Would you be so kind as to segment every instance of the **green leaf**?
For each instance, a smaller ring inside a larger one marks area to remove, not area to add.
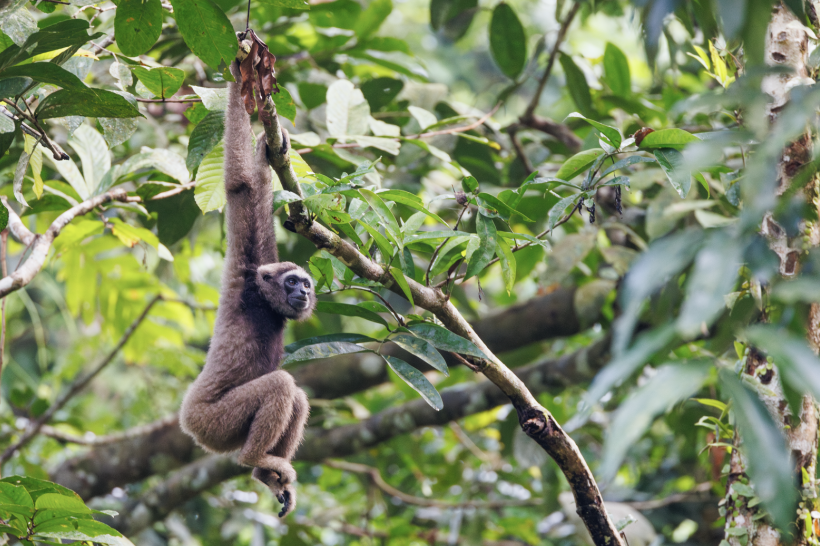
[[[649,381],[632,394],[618,409],[607,432],[601,465],[599,472],[603,481],[610,481],[615,475],[628,450],[639,440],[650,426],[657,415],[669,410],[680,401],[685,399],[698,390],[708,375],[711,365],[708,361],[694,361],[667,365],[659,368]]]
[[[600,174],[599,178],[603,178],[608,175],[618,170],[622,170],[634,164],[641,163],[654,163],[658,160],[652,156],[652,158],[635,155],[633,155],[615,162],[613,165],[606,169]]]
[[[399,286],[411,305],[415,305],[413,297],[412,292],[402,270],[396,267],[391,267],[390,270],[391,275],[395,281]]]
[[[274,193],[273,207],[273,211],[277,210],[284,205],[302,200],[302,198],[298,195],[289,191],[283,190],[276,190]]]
[[[390,340],[409,352],[428,363],[432,367],[441,372],[446,376],[449,376],[449,371],[446,362],[434,345],[418,337],[407,334],[398,334],[393,337]]]
[[[310,4],[305,0],[258,0],[260,4],[292,9],[306,10],[310,10]]]
[[[627,97],[631,94],[631,80],[629,64],[626,56],[618,47],[611,43],[607,43],[604,55],[604,69],[606,81],[613,93],[618,96]]]
[[[384,260],[389,261],[394,254],[394,249],[390,242],[375,228],[371,226],[363,219],[358,222],[372,237],[380,251]]]
[[[482,192],[477,196],[481,203],[484,207],[498,213],[504,220],[509,221],[513,214],[518,214],[525,222],[533,222],[533,220],[521,212],[511,207],[496,197],[490,194]]]
[[[692,272],[688,276],[685,299],[680,310],[677,322],[677,330],[684,338],[692,338],[700,333],[702,324],[710,325],[719,313],[725,309],[724,296],[731,292],[736,282],[738,271],[743,262],[743,246],[738,243],[737,239],[719,230],[697,254]]]
[[[672,148],[678,150],[682,149],[691,142],[700,141],[698,137],[684,130],[675,128],[654,131],[645,136],[638,147],[642,149],[667,148]]]
[[[691,186],[691,174],[687,171],[683,171],[683,156],[680,152],[672,148],[663,148],[654,151],[654,154],[659,164],[665,173],[670,182],[681,198],[685,198],[689,191]]]
[[[805,339],[794,335],[783,329],[769,325],[757,325],[746,330],[746,336],[749,342],[763,350],[773,358],[785,382],[798,392],[816,397],[820,396],[820,377],[816,372],[820,367],[820,360],[806,343]]]
[[[577,112],[573,112],[568,115],[567,118],[577,118],[585,121],[600,131],[604,138],[616,149],[620,147],[622,140],[620,132],[615,128],[596,121],[592,120]]]
[[[496,250],[497,231],[493,220],[479,213],[476,217],[476,228],[479,239],[479,245],[478,249],[474,251],[467,268],[464,281],[478,274],[484,270],[494,255]]]
[[[163,18],[163,9],[161,5],[161,0],[118,0],[114,24],[117,45],[124,55],[134,57],[141,55],[149,51],[161,34]]]
[[[422,199],[412,193],[402,190],[388,189],[390,190],[379,190],[376,195],[385,200],[397,202],[421,212],[440,223],[446,226],[449,225],[436,214],[429,211],[424,205]]]
[[[296,118],[296,112],[297,112],[295,103],[292,97],[286,87],[280,85],[278,86],[279,92],[271,95],[273,101],[276,107],[277,113],[294,123]]]
[[[594,113],[589,85],[583,72],[576,64],[571,57],[562,52],[560,55],[560,62],[563,68],[569,93],[578,109],[586,116],[592,116]],[[556,177],[569,180],[557,174]]]
[[[49,493],[39,497],[35,503],[36,510],[45,510],[49,509],[69,512],[86,513],[90,514],[91,511],[79,497],[66,496],[56,493]]]
[[[189,189],[170,197],[157,200],[149,200],[144,202],[146,209],[150,212],[158,214],[157,225],[157,235],[160,242],[167,247],[169,247],[179,241],[189,233],[194,223],[201,213],[197,204],[194,191]]]
[[[404,238],[406,243],[410,243],[425,240],[442,239],[461,236],[469,236],[472,234],[462,231],[443,230],[441,231],[424,231],[415,233]]]
[[[47,96],[40,104],[35,113],[37,119],[47,119],[60,117],[75,116],[116,118],[143,117],[135,105],[130,102],[123,96],[114,92],[98,89],[86,88],[78,89],[62,89]]]
[[[429,342],[439,349],[465,355],[473,356],[489,360],[489,357],[482,352],[477,346],[470,341],[452,332],[441,326],[428,322],[422,322],[409,325],[406,327],[413,333]]]
[[[577,205],[579,200],[584,194],[575,194],[570,196],[563,198],[550,209],[548,216],[548,226],[550,230],[553,230],[556,224],[573,208]]]
[[[215,210],[220,210],[226,205],[226,199],[224,181],[224,155],[223,144],[219,143],[211,152],[206,155],[198,169],[196,177],[195,196],[196,201],[203,213]]]
[[[501,238],[497,238],[497,252],[502,270],[502,275],[508,295],[511,294],[516,281],[516,261],[509,244]]]
[[[8,504],[22,506],[30,508],[34,508],[34,503],[29,493],[23,486],[0,482],[0,504],[6,505]]]
[[[307,346],[328,343],[338,342],[357,343],[378,342],[378,340],[360,334],[350,333],[336,333],[312,337],[300,340],[288,345],[283,349],[287,353],[293,353],[302,348]]]
[[[27,77],[39,83],[44,83],[54,85],[66,89],[85,89],[87,87],[77,76],[57,65],[49,62],[39,62],[30,64],[14,66],[6,69],[0,72],[0,80],[21,77]]]
[[[397,242],[401,242],[401,231],[393,214],[381,198],[377,194],[370,190],[360,188],[359,192],[364,199],[368,202],[374,211],[384,223],[384,228],[393,238]]]
[[[326,121],[327,129],[331,136],[339,138],[349,135],[364,135],[368,129],[368,120],[370,116],[370,108],[361,91],[348,80],[336,80],[328,89],[326,96],[327,100]]]
[[[385,355],[381,355],[396,374],[410,386],[419,393],[426,402],[432,407],[438,411],[443,408],[443,402],[440,395],[436,389],[422,373],[409,364],[397,358]]]
[[[319,301],[316,306],[316,311],[319,312],[361,318],[384,326],[388,326],[388,322],[377,313],[356,305],[342,303]]]
[[[132,69],[134,74],[143,84],[147,89],[157,97],[164,99],[172,97],[180,88],[185,78],[185,74],[183,70],[169,67],[159,67],[148,69],[141,67],[136,67]]]
[[[463,178],[461,183],[463,190],[467,193],[476,193],[478,189],[479,185],[476,179],[472,176],[468,176]]]
[[[712,399],[698,398],[693,398],[693,400],[701,404],[706,406],[715,408],[722,412],[726,410],[728,406],[723,402],[719,400]]]
[[[9,213],[8,209],[4,206],[0,206],[0,231],[5,230],[8,225],[9,217]]]
[[[513,8],[504,2],[497,4],[493,10],[489,28],[490,51],[496,64],[502,72],[511,79],[516,79],[523,69],[527,58],[527,38],[523,27]]]
[[[568,181],[572,179],[583,172],[593,164],[599,157],[605,153],[600,147],[580,152],[565,161],[561,167],[555,175],[555,178],[564,181]]]
[[[367,7],[358,17],[358,21],[354,30],[360,40],[365,40],[377,31],[393,10],[393,5],[391,0],[373,0]]]
[[[298,85],[298,93],[301,100],[306,109],[310,110],[319,106],[326,101],[327,86],[318,83],[300,82]]]
[[[737,424],[738,431],[743,440],[742,449],[746,456],[749,476],[755,485],[756,492],[777,527],[784,530],[793,524],[792,518],[796,508],[797,496],[792,469],[794,468],[791,454],[777,425],[756,394],[745,387],[735,375],[727,370],[722,370],[720,374],[720,385],[731,397],[733,404],[732,412]]]
[[[186,167],[193,177],[204,157],[213,150],[222,138],[224,133],[224,111],[210,111],[197,125],[192,132],[189,140],[188,149],[188,154],[186,160]]]
[[[364,352],[369,350],[357,344],[341,341],[335,341],[315,344],[304,346],[291,353],[283,360],[282,365],[298,362],[319,359],[328,358],[339,355]]]
[[[213,69],[218,69],[223,61],[227,66],[234,61],[238,47],[238,42],[231,23],[223,11],[211,0],[171,0],[179,30],[185,42],[194,54]]]

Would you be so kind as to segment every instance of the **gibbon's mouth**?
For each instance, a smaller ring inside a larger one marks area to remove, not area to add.
[[[290,298],[290,302],[291,306],[297,309],[304,309],[308,307],[309,303],[308,298],[304,297],[299,297],[293,296],[295,297]]]

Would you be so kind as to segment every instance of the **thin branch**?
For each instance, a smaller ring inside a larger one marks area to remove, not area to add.
[[[516,154],[524,167],[525,171],[528,176],[536,171],[526,154],[522,144],[517,134],[517,129],[510,129],[508,131],[510,139]]]
[[[31,253],[24,263],[10,275],[4,276],[0,281],[0,299],[5,296],[29,284],[42,268],[54,240],[67,225],[74,219],[112,201],[126,201],[127,193],[122,189],[115,189],[90,199],[79,204],[62,213],[50,226],[44,234],[34,234],[25,227],[17,214],[9,205],[5,196],[0,197],[0,201],[9,211],[9,227],[13,235],[24,244],[31,246]]]
[[[162,299],[161,295],[157,295],[147,304],[143,311],[132,323],[127,329],[117,344],[107,356],[95,367],[88,373],[73,382],[65,393],[58,398],[41,416],[31,423],[15,444],[8,447],[0,456],[0,466],[7,461],[22,447],[29,443],[39,432],[43,425],[47,423],[55,413],[63,408],[73,397],[87,386],[114,358],[131,337],[138,327],[145,320],[153,306]]]
[[[430,259],[425,275],[425,284],[429,286],[430,282],[430,273],[433,266],[440,251],[450,239],[450,236],[443,241],[437,247],[434,251]],[[454,227],[454,231],[457,231],[461,220],[464,214],[469,207],[465,203],[462,207]]]
[[[158,194],[152,197],[150,200],[157,200],[166,198],[174,196],[179,194],[187,190],[192,189],[196,186],[196,181],[189,181],[189,182],[182,184],[178,187]]]
[[[580,2],[576,1],[562,23],[558,33],[543,74],[539,81],[537,89],[522,118],[527,119],[532,117],[540,101],[543,91],[550,76],[561,45],[568,29],[581,6]]]
[[[108,35],[98,44],[94,42],[90,42],[96,51],[93,51],[94,54],[98,54],[100,53],[115,42],[115,35]]]
[[[178,98],[156,99],[152,99],[136,98],[137,102],[150,103],[197,103],[202,102],[202,99],[198,97],[192,98]]]
[[[387,494],[398,499],[407,504],[429,507],[454,508],[498,508],[516,506],[530,506],[539,505],[543,502],[540,498],[500,500],[496,501],[469,501],[457,502],[445,501],[414,496],[403,492],[387,483],[383,478],[377,468],[357,463],[337,460],[325,459],[322,464],[343,471],[367,475],[375,486]]]
[[[68,155],[59,145],[54,142],[44,133],[29,126],[29,125],[21,121],[20,126],[22,132],[41,141],[41,144],[47,148],[52,152],[52,157],[56,160],[65,160],[70,159]],[[15,121],[18,119],[14,114],[4,107],[0,107],[0,114],[5,116]],[[15,104],[7,99],[3,101],[14,107],[23,118],[28,118]]]
[[[144,436],[168,426],[177,424],[177,416],[171,416],[148,424],[134,427],[130,429],[120,432],[101,436],[97,436],[92,433],[88,432],[81,436],[67,433],[48,425],[43,425],[40,430],[41,434],[55,439],[62,442],[88,446],[96,446],[109,445]]]

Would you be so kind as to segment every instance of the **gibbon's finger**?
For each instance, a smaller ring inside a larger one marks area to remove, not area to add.
[[[278,515],[279,518],[283,518],[290,510],[291,506],[291,496],[290,491],[286,490],[281,494],[277,496],[278,500],[284,505]]]

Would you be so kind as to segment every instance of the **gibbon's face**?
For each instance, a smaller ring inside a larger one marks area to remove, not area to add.
[[[257,280],[260,291],[273,309],[289,319],[302,320],[306,319],[311,315],[316,302],[312,278],[304,269],[290,262],[284,262],[273,264],[266,264],[257,269]]]

